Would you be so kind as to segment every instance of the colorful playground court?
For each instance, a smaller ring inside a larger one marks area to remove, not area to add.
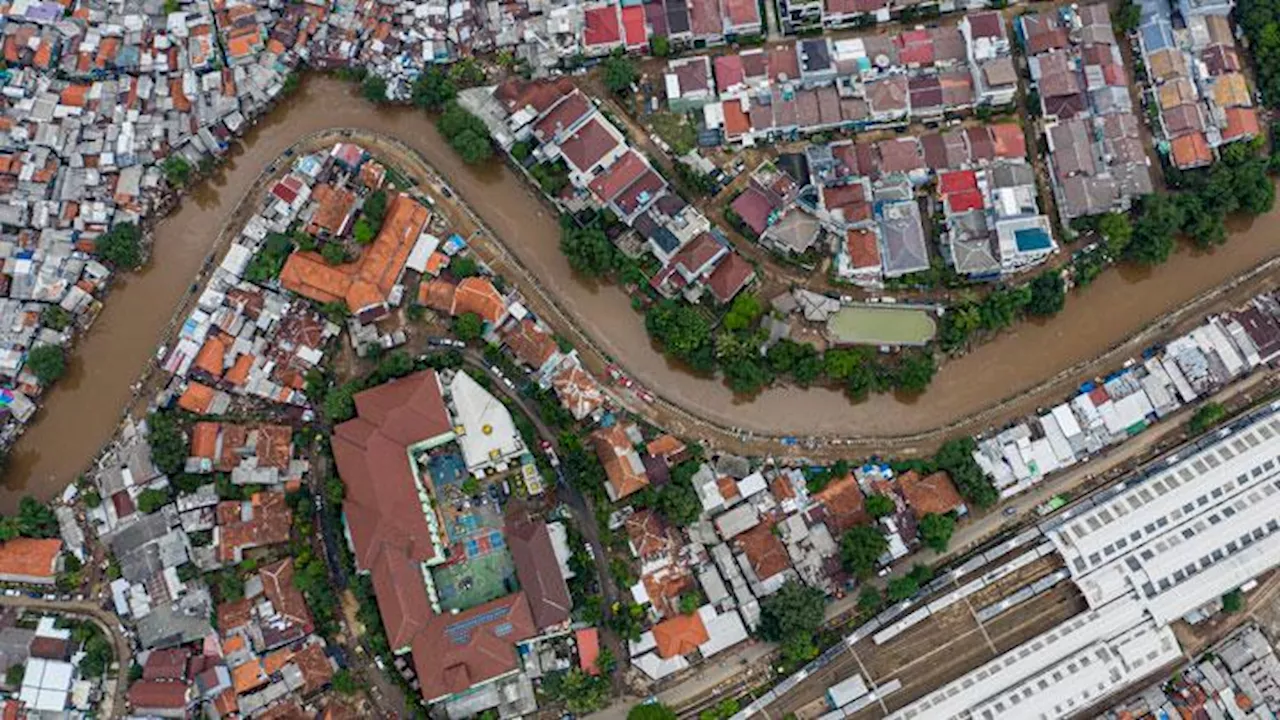
[[[442,609],[461,611],[506,595],[518,589],[512,558],[507,548],[503,530],[505,523],[501,510],[483,490],[480,494],[481,503],[474,502],[462,492],[461,486],[469,478],[464,461],[456,454],[447,453],[431,456],[426,464],[436,491],[450,546],[450,562],[432,571]]]

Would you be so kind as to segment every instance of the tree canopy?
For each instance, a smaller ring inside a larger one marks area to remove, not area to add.
[[[638,77],[638,73],[635,61],[624,55],[616,54],[606,59],[602,65],[602,81],[608,90],[616,94],[621,94],[629,90]]]
[[[894,502],[889,498],[880,494],[871,494],[866,499],[865,504],[865,508],[868,514],[877,519],[893,514],[896,508]]]
[[[149,432],[148,438],[151,449],[151,460],[161,472],[170,475],[175,475],[181,471],[188,456],[187,443],[182,429],[171,411],[156,411],[149,415],[147,421]]]
[[[430,111],[437,112],[443,109],[445,105],[454,100],[457,94],[457,88],[447,72],[441,66],[431,65],[426,68],[414,82],[411,92],[411,100],[415,106]]]
[[[37,378],[41,384],[47,386],[63,376],[66,370],[66,363],[65,352],[62,346],[45,344],[34,347],[28,354],[26,361],[26,365]]]
[[[479,339],[483,333],[483,321],[481,317],[475,313],[468,312],[455,317],[452,324],[452,331],[456,337],[464,342],[471,342]]]
[[[94,253],[118,269],[133,269],[141,265],[142,260],[141,239],[141,233],[137,225],[132,223],[118,223],[105,233],[99,236],[94,242]]]
[[[940,514],[928,513],[921,518],[918,527],[918,531],[924,544],[937,552],[941,553],[946,551],[955,527],[955,518],[950,514]]]
[[[437,121],[437,127],[446,140],[467,164],[479,164],[489,159],[492,155],[492,145],[487,127],[484,122],[461,106],[457,101],[451,100],[445,104],[443,112]]]
[[[596,224],[580,227],[566,216],[562,222],[560,247],[573,270],[591,277],[600,277],[608,274],[613,267],[617,251],[602,229]]]
[[[666,299],[653,305],[645,315],[645,324],[649,334],[667,353],[689,365],[694,371],[708,373],[715,369],[715,354],[706,317],[695,307],[674,300]]]
[[[678,716],[673,710],[657,702],[636,705],[630,709],[627,716],[627,720],[677,720]]]
[[[873,574],[879,558],[888,550],[888,542],[878,529],[872,526],[854,526],[841,539],[841,559],[845,569],[857,577],[865,579]]]
[[[795,663],[804,662],[818,655],[814,637],[823,624],[825,603],[822,591],[795,580],[789,580],[781,588],[762,602],[759,630],[761,638],[780,643],[785,660]]]

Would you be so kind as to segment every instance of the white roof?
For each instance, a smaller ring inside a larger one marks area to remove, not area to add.
[[[668,659],[662,659],[654,652],[650,652],[632,659],[632,664],[651,678],[657,680],[690,667],[688,663],[683,656],[677,655]]]
[[[723,539],[728,540],[757,525],[759,521],[759,514],[755,507],[749,504],[742,504],[715,518],[715,524]]]
[[[425,273],[427,262],[431,255],[438,247],[441,239],[429,233],[423,233],[418,238],[406,261],[406,267],[420,273]]]
[[[451,380],[449,390],[455,411],[453,421],[462,431],[457,433],[457,441],[462,450],[468,469],[480,468],[504,462],[524,451],[523,443],[509,411],[504,404],[482,387],[465,372],[458,371]]]
[[[1095,608],[1129,592],[1136,592],[1156,621],[1168,622],[1229,591],[1280,563],[1280,522],[1274,509],[1280,498],[1280,415],[1270,415],[1222,438],[1205,449],[1127,486],[1123,491],[1045,531],[1063,557],[1090,605]]]
[[[767,488],[767,484],[762,474],[758,471],[752,473],[738,482],[739,493],[746,498],[763,491]]]
[[[699,646],[701,654],[705,657],[710,657],[747,639],[748,633],[737,611],[733,610],[718,615],[713,605],[704,605],[697,610],[709,636],[708,640]]]

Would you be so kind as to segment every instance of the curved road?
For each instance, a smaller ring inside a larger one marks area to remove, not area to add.
[[[11,607],[58,613],[86,618],[92,621],[112,640],[117,666],[113,691],[107,695],[110,704],[101,709],[103,717],[122,717],[124,713],[129,668],[133,661],[132,646],[118,630],[120,621],[117,616],[88,601],[52,601],[23,597],[0,597],[0,605]]]
[[[441,173],[496,237],[495,251],[510,259],[506,266],[528,285],[544,288],[558,330],[601,353],[589,363],[597,372],[608,357],[667,403],[651,408],[632,402],[629,406],[674,431],[711,439],[722,448],[764,454],[788,451],[776,442],[740,443],[728,429],[840,439],[831,454],[877,451],[904,454],[924,452],[948,433],[974,432],[1059,398],[1081,378],[1118,363],[1090,361],[1121,343],[1120,358],[1141,349],[1143,327],[1170,322],[1172,310],[1250,269],[1266,265],[1280,250],[1263,231],[1280,211],[1233,235],[1232,242],[1208,255],[1182,251],[1153,273],[1108,272],[1049,323],[1025,323],[962,357],[946,361],[926,395],[914,400],[882,395],[853,406],[840,392],[828,389],[772,388],[752,401],[737,400],[721,383],[691,375],[671,365],[650,345],[641,320],[621,290],[586,283],[573,276],[559,250],[556,216],[516,173],[497,163],[479,171],[463,166],[425,114],[407,109],[373,110],[349,84],[312,75],[297,94],[261,121],[247,136],[243,147],[211,181],[194,190],[178,211],[158,224],[151,267],[115,289],[95,327],[76,348],[68,377],[49,392],[40,415],[13,451],[0,506],[13,506],[24,491],[49,496],[81,472],[114,431],[120,412],[131,400],[130,386],[153,355],[158,337],[242,203],[255,205],[254,182],[303,136],[346,126],[397,141]],[[804,452],[821,457],[822,448]]]

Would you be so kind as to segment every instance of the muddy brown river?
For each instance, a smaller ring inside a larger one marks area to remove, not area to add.
[[[719,423],[768,433],[870,435],[908,434],[942,426],[975,413],[1066,368],[1097,355],[1180,304],[1279,253],[1278,210],[1235,233],[1227,245],[1208,254],[1182,249],[1154,272],[1124,269],[1105,273],[1084,294],[1070,298],[1065,310],[1049,323],[1025,323],[967,355],[944,364],[926,394],[909,403],[886,394],[853,406],[838,392],[821,389],[780,388],[767,391],[751,402],[738,402],[722,384],[690,375],[671,365],[650,346],[641,319],[622,292],[612,287],[597,288],[576,279],[558,249],[558,223],[516,174],[497,161],[480,170],[465,166],[441,139],[429,117],[407,109],[378,110],[358,97],[350,86],[329,78],[311,77],[294,97],[263,119],[217,177],[194,191],[177,211],[158,225],[153,258],[147,269],[116,284],[95,327],[76,345],[68,375],[48,393],[38,417],[13,449],[0,498],[0,509],[11,509],[22,494],[50,497],[81,472],[109,439],[130,399],[130,386],[153,355],[164,328],[242,195],[268,165],[303,135],[334,127],[363,128],[397,137],[420,152],[542,283],[558,295],[560,304],[634,378],[703,417]]]

